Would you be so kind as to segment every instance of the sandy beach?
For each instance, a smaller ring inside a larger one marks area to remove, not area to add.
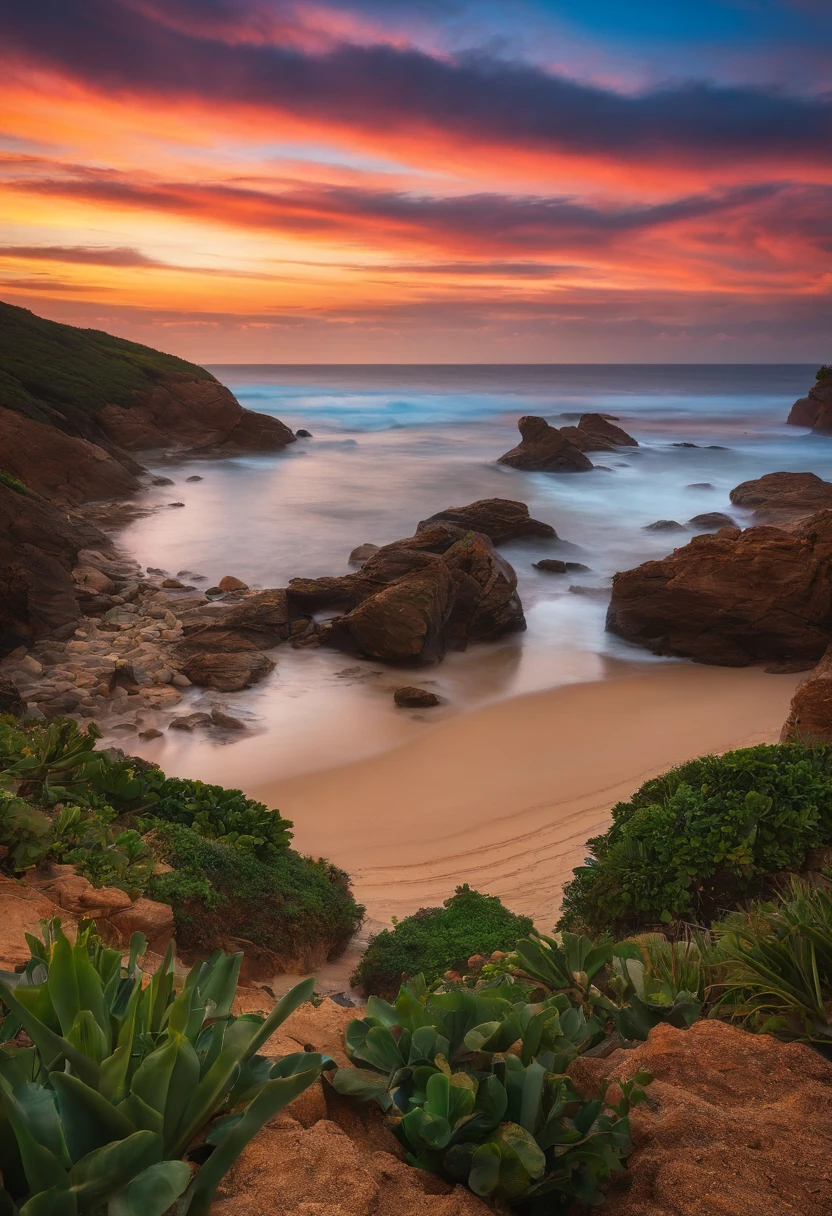
[[[531,915],[542,929],[549,930],[557,916],[563,883],[585,854],[585,840],[607,828],[611,805],[632,793],[646,779],[698,754],[777,740],[798,676],[766,674],[757,668],[741,670],[674,664],[591,683],[572,685],[508,700],[444,721],[403,745],[365,760],[246,790],[295,820],[295,844],[301,851],[325,855],[351,873],[356,895],[367,907],[366,934],[423,906],[436,906],[464,882],[499,896],[513,910]]]

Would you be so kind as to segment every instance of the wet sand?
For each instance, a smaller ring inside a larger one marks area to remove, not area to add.
[[[584,857],[586,840],[606,829],[614,802],[629,797],[644,780],[699,754],[777,740],[798,676],[672,663],[591,683],[576,684],[514,698],[439,722],[401,746],[357,762],[247,788],[247,793],[275,806],[295,822],[295,846],[302,851],[327,857],[351,873],[357,898],[366,905],[368,917],[363,936],[420,907],[439,905],[462,882],[498,896],[513,910],[533,916],[540,929],[550,930],[557,916],[563,883]]]

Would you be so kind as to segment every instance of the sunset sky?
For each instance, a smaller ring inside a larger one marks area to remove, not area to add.
[[[0,297],[55,319],[100,328],[204,362],[352,362],[813,361],[832,357],[832,0],[185,0],[0,0]]]

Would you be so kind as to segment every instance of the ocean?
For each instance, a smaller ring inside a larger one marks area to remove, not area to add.
[[[445,507],[494,496],[523,500],[535,517],[555,526],[559,540],[520,540],[500,547],[515,568],[529,629],[492,644],[475,646],[419,673],[391,671],[371,662],[324,651],[276,651],[277,669],[264,683],[227,701],[250,724],[251,734],[230,746],[180,735],[145,748],[170,772],[195,773],[233,784],[329,766],[390,748],[443,716],[536,689],[602,678],[622,665],[660,662],[603,631],[612,573],[665,554],[686,541],[682,533],[644,531],[658,518],[685,522],[702,511],[726,511],[743,524],[748,518],[730,506],[729,490],[740,482],[776,470],[810,471],[832,478],[832,440],[784,425],[791,403],[808,390],[816,368],[804,365],[266,366],[226,365],[209,369],[246,405],[313,433],[278,455],[198,462],[168,461],[156,468],[177,485],[147,491],[145,505],[184,502],[185,510],[162,509],[135,521],[122,536],[125,544],[144,565],[199,572],[211,583],[230,573],[257,587],[283,586],[292,577],[345,573],[350,550],[366,541],[382,545],[412,533],[420,520]],[[590,411],[615,415],[640,446],[591,456],[601,468],[582,474],[527,473],[498,466],[495,459],[518,442],[517,418],[535,413],[560,426]],[[442,709],[418,712],[393,709],[392,690],[414,680],[444,697]],[[544,556],[583,562],[590,571],[565,577],[542,574],[531,565]],[[207,694],[192,692],[195,709]]]

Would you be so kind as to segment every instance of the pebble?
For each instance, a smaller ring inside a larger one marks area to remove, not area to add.
[[[192,683],[184,673],[178,672],[173,675],[172,682],[174,686],[181,688],[190,687]]]

